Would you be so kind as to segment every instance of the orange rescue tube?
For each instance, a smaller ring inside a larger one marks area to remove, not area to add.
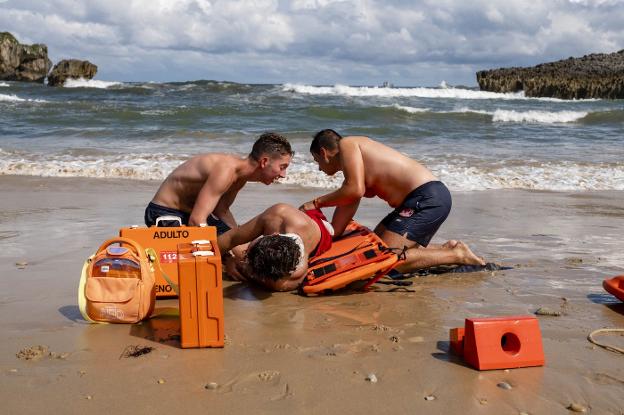
[[[624,302],[624,275],[620,275],[609,279],[605,279],[603,282],[603,286],[605,290],[616,297],[620,300]]]

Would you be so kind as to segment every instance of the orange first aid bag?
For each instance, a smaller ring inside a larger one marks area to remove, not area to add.
[[[85,261],[79,286],[79,308],[86,321],[104,323],[135,323],[149,317],[154,309],[155,301],[155,283],[154,270],[145,249],[136,242],[130,239],[118,237],[105,241],[92,256]]]
[[[156,288],[156,298],[177,296],[175,291],[167,279],[176,284],[178,283],[178,244],[183,243],[190,243],[195,240],[210,240],[217,241],[216,227],[208,226],[197,227],[193,226],[161,227],[156,226],[148,227],[135,227],[120,228],[118,236],[132,239],[140,244],[143,248],[151,248],[155,251],[159,266],[155,268]]]

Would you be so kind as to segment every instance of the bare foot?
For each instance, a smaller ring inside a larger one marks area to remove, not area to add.
[[[466,265],[480,265],[484,266],[486,264],[483,258],[478,257],[471,251],[467,245],[460,241],[459,241],[453,249],[459,257],[459,263]]]
[[[458,243],[458,241],[454,240],[450,240],[441,245],[444,248],[455,248],[455,247]]]

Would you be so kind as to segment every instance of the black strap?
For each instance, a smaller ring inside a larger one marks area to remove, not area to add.
[[[362,241],[361,243],[356,246],[352,249],[348,251],[332,257],[322,258],[316,259],[318,260],[313,261],[308,264],[308,268],[311,268],[316,266],[336,259],[350,254],[359,249],[365,241]]]

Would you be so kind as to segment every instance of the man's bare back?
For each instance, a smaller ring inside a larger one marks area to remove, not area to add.
[[[247,243],[262,235],[281,234],[291,233],[300,235],[304,243],[306,256],[310,254],[319,243],[321,236],[319,228],[315,222],[308,216],[296,208],[287,204],[279,203],[268,208],[264,212],[237,228],[227,232],[218,238],[219,248],[226,252],[236,246]]]
[[[365,190],[364,197],[379,197],[387,202],[391,207],[398,207],[410,192],[423,184],[437,179],[424,165],[389,147],[363,136],[349,136],[342,139],[340,143],[341,149],[354,145],[358,147],[364,164]]]
[[[345,178],[340,188],[303,204],[300,209],[305,210],[324,207],[336,206],[332,222],[337,235],[341,234],[358,209],[361,198],[378,196],[395,209],[383,218],[375,228],[375,233],[381,237],[388,246],[407,249],[407,260],[403,263],[401,271],[445,264],[484,264],[483,260],[477,257],[462,242],[450,241],[443,245],[429,246],[431,239],[450,213],[452,202],[450,191],[422,164],[383,144],[363,136],[343,137],[334,130],[328,129],[317,132],[311,144],[310,152],[322,171],[329,175],[342,171]]]
[[[242,158],[227,154],[212,153],[194,156],[175,169],[163,182],[152,200],[154,203],[180,210],[184,212],[191,213],[202,187],[209,181],[213,172],[219,172],[225,185],[229,188],[237,182],[239,188],[245,183],[240,180],[236,180],[238,176],[236,169]]]

